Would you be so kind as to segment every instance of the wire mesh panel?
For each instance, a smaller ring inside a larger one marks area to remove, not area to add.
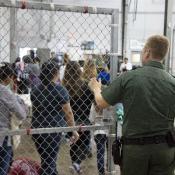
[[[87,175],[90,174],[104,174],[106,170],[106,150],[108,131],[109,125],[105,127],[104,120],[108,122],[113,116],[112,109],[101,110],[95,104],[93,94],[88,86],[90,79],[94,77],[101,81],[104,86],[108,85],[110,81],[110,65],[108,53],[111,47],[111,15],[107,14],[95,14],[88,13],[88,9],[85,9],[81,12],[52,11],[41,9],[29,9],[23,4],[22,8],[6,7],[0,7],[0,63],[1,79],[0,92],[3,94],[0,98],[4,98],[0,101],[1,109],[1,118],[0,159],[3,162],[0,167],[2,174],[6,174],[10,170],[9,174],[13,175],[28,174],[56,175],[57,173],[67,175],[74,173]],[[9,133],[9,129],[17,129],[16,133],[14,132]],[[79,133],[79,138],[77,142],[73,142]],[[12,149],[15,155],[12,158]],[[13,135],[12,141],[10,136],[5,135]],[[86,129],[82,126],[90,126]],[[10,168],[11,158],[13,161]],[[9,65],[7,62],[14,63]],[[8,153],[7,157],[3,156]],[[78,127],[71,127],[75,125]]]

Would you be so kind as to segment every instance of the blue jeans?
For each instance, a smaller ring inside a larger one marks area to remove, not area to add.
[[[58,153],[61,140],[61,134],[59,133],[54,133],[50,134],[37,134],[32,136],[33,139],[35,143],[35,145],[40,156],[41,160],[41,175],[58,175],[57,168],[56,170],[57,164],[57,155]]]
[[[105,167],[104,163],[105,165],[104,161],[105,163],[104,158],[105,154],[105,150],[107,139],[106,134],[98,134],[95,136],[95,140],[97,149],[97,164],[99,175],[105,175]]]
[[[12,146],[8,146],[8,136],[6,136],[4,140],[3,144],[0,148],[0,175],[7,175],[11,164],[12,163],[12,159],[13,155]]]

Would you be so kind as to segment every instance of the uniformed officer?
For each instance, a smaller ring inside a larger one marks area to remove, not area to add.
[[[124,106],[124,114],[122,131],[123,137],[123,149],[122,170],[122,175],[174,175],[175,153],[175,147],[170,148],[167,143],[166,136],[167,132],[173,128],[175,113],[175,79],[168,73],[164,69],[163,62],[169,48],[169,43],[167,37],[156,35],[149,38],[146,43],[142,52],[142,59],[143,67],[123,74],[115,79],[108,87],[101,92],[101,85],[94,77],[89,84],[89,85],[94,93],[96,102],[100,107],[105,108],[110,105],[114,105],[119,102],[122,102]]]

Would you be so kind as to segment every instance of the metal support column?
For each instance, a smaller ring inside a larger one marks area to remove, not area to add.
[[[172,37],[172,27],[173,29],[172,22],[173,6],[173,0],[165,0],[165,8],[164,23],[164,35],[168,37],[170,42],[170,46],[171,45]],[[171,55],[171,51],[169,51],[169,53],[167,55],[165,62],[165,67],[168,72],[170,71],[170,65]]]
[[[14,8],[10,8],[10,61],[12,64],[15,60],[17,56],[17,50],[16,43],[17,45],[16,40],[16,9]]]
[[[119,10],[114,10],[114,11],[111,18],[112,18],[111,21],[112,22],[111,27],[111,50],[110,57],[111,55],[110,60],[110,68],[111,68],[110,70],[111,80],[115,79],[116,75],[117,77],[118,67],[118,54],[117,56],[118,52],[118,32],[119,16]]]
[[[111,21],[112,22],[111,27],[111,45],[110,62],[110,70],[111,80],[113,80],[117,77],[118,67],[118,34],[119,15],[119,10],[114,10],[114,11],[111,18],[112,18]],[[111,125],[109,127],[108,147],[107,156],[107,173],[108,175],[112,175],[115,174],[113,161],[112,154],[112,147],[113,139],[112,135],[113,131],[113,127],[116,127],[112,125],[112,122]]]
[[[123,0],[122,3],[122,46],[121,48],[122,54],[121,53],[122,57],[123,59],[126,55],[127,45],[127,32],[128,16],[128,11],[129,9],[128,0]]]
[[[171,59],[172,57],[171,62],[171,67],[170,72],[174,77],[175,75],[175,70],[173,70],[174,66],[175,61],[174,63],[175,55],[175,48],[174,50],[175,42],[175,27],[174,27],[172,35],[172,39],[171,50]]]

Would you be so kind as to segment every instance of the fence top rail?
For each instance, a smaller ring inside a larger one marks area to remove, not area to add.
[[[116,9],[104,8],[90,7],[86,6],[82,7],[83,6],[64,5],[60,5],[52,3],[41,2],[33,1],[24,1],[26,2],[19,0],[0,0],[0,7],[11,7],[25,9],[33,9],[40,10],[57,11],[74,12],[81,13],[98,14],[103,14],[112,15],[113,13]]]
[[[31,135],[36,134],[53,133],[69,132],[74,131],[80,131],[93,130],[91,131],[100,130],[108,130],[109,128],[112,124],[113,123],[107,123],[109,124],[102,125],[98,125],[82,126],[66,127],[62,127],[46,128],[33,128],[35,129],[28,128],[24,129],[8,130],[10,129],[2,130],[0,132],[0,136],[6,136],[23,135]]]

